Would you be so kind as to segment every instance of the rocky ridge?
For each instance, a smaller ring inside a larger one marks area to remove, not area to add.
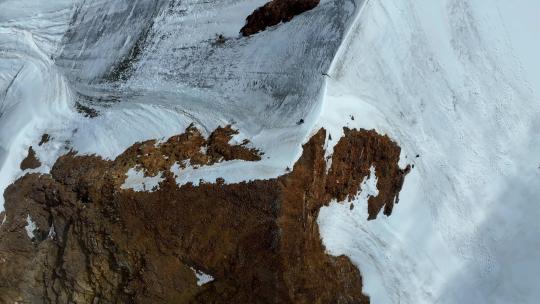
[[[303,147],[303,153],[290,172],[273,179],[227,184],[221,178],[212,183],[189,184],[178,186],[169,168],[174,164],[205,166],[226,160],[258,161],[262,152],[248,147],[248,141],[236,146],[229,143],[235,132],[230,126],[217,129],[206,139],[194,126],[162,143],[151,141],[135,144],[114,160],[105,160],[97,156],[80,156],[73,152],[59,158],[49,174],[26,174],[5,191],[6,210],[0,230],[0,302],[59,303],[369,303],[369,298],[362,294],[362,280],[359,271],[346,256],[335,257],[327,254],[320,238],[317,222],[319,209],[333,200],[341,201],[353,198],[359,192],[361,183],[369,174],[371,166],[376,169],[379,195],[368,200],[369,219],[374,219],[381,209],[389,216],[409,168],[400,169],[398,165],[400,149],[392,140],[373,131],[344,129],[344,135],[335,146],[331,165],[328,171],[324,148],[327,135],[324,129],[319,130]],[[164,179],[155,191],[139,192],[120,188],[126,178],[126,171],[134,166],[143,169],[149,177],[163,171]],[[196,278],[199,273],[209,274],[213,279],[201,285]],[[28,235],[29,218],[36,228]]]
[[[240,31],[243,36],[249,36],[265,30],[267,27],[276,25],[282,22],[288,22],[298,15],[314,8],[319,4],[320,0],[272,0],[256,10],[246,18],[246,24]]]

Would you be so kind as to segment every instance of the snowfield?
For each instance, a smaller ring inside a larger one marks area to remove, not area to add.
[[[330,253],[347,255],[361,268],[366,290],[374,303],[536,303],[540,295],[536,275],[540,270],[540,240],[535,223],[540,215],[540,73],[538,56],[531,55],[540,51],[536,14],[540,12],[540,7],[536,1],[430,1],[397,1],[369,1],[359,14],[335,60],[330,76],[318,125],[329,126],[332,134],[337,133],[345,120],[349,127],[374,128],[396,140],[402,148],[402,162],[416,165],[412,173],[408,175],[393,215],[368,222],[365,199],[355,203],[356,208],[350,213],[347,205],[335,203],[321,211],[319,221],[324,242]]]
[[[238,36],[246,16],[267,1],[232,0],[213,2],[164,0],[130,1],[0,0],[0,192],[25,173],[18,167],[31,145],[43,165],[31,172],[48,173],[57,158],[70,150],[112,159],[136,141],[165,138],[182,132],[192,121],[207,135],[219,125],[231,124],[240,131],[239,141],[245,138],[266,154],[260,162],[231,161],[194,169],[171,168],[179,184],[222,177],[227,183],[278,177],[299,158],[302,144],[322,126],[337,140],[326,142],[328,156],[345,127],[374,129],[393,138],[402,148],[401,166],[413,165],[392,215],[367,222],[367,199],[378,194],[374,167],[350,209],[350,202],[334,202],[320,210],[318,221],[325,246],[330,254],[349,256],[362,272],[365,293],[376,303],[537,303],[540,295],[538,274],[540,270],[540,237],[535,224],[540,215],[540,43],[539,25],[540,2],[533,0],[414,0],[323,0],[316,9],[248,38]],[[144,192],[158,186],[161,175],[151,179],[134,169],[127,173],[126,188]],[[80,106],[96,109],[98,117],[85,117]],[[43,133],[51,134],[51,142],[37,146]],[[213,279],[198,270],[201,285]],[[218,35],[225,36],[225,43],[215,42]],[[4,202],[0,195],[0,212]]]

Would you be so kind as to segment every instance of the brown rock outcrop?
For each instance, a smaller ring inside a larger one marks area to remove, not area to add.
[[[50,135],[45,133],[46,134],[43,134],[40,141],[38,145],[41,146],[44,144],[45,144],[49,142],[51,138]]]
[[[23,160],[20,165],[20,169],[22,170],[33,169],[39,168],[41,165],[41,163],[37,157],[35,152],[32,146],[30,146],[28,150],[28,154],[27,155]]]
[[[411,167],[407,166],[404,170],[398,167],[401,149],[387,136],[381,136],[372,130],[368,131],[364,130],[358,131],[344,128],[344,136],[334,148],[334,154],[332,158],[332,165],[329,172],[326,186],[330,194],[339,201],[350,200],[356,196],[360,189],[360,185],[365,177],[369,176],[371,165],[375,168],[379,193],[376,197],[370,197],[368,201],[368,219],[375,219],[384,206],[384,215],[390,215],[395,203],[399,203],[399,193],[403,184],[405,176],[409,173]]]
[[[240,31],[243,36],[249,36],[264,30],[268,27],[279,24],[281,22],[287,22],[293,19],[297,15],[314,8],[319,4],[320,0],[272,0],[256,10],[246,18],[246,24]]]
[[[233,146],[228,143],[234,131],[229,127],[217,129],[207,140],[192,126],[184,133],[159,144],[154,141],[135,144],[112,162],[94,156],[78,156],[71,153],[58,159],[50,175],[27,174],[5,190],[6,221],[0,227],[0,302],[59,303],[369,303],[369,298],[362,294],[362,282],[359,271],[346,256],[333,257],[327,254],[320,238],[317,220],[319,209],[333,199],[342,200],[357,194],[362,180],[374,165],[379,181],[379,199],[369,200],[371,218],[385,205],[385,213],[390,214],[405,174],[396,164],[400,148],[387,137],[378,135],[373,131],[347,130],[335,148],[331,167],[327,174],[324,146],[326,133],[322,128],[303,148],[304,152],[290,173],[274,179],[228,184],[220,180],[215,183],[188,184],[179,187],[168,168],[175,162],[188,162],[192,165],[210,165],[221,160],[242,159],[257,162],[259,153],[242,145]],[[140,192],[120,189],[127,169],[135,166],[143,167],[149,175],[162,171],[165,178],[155,192]],[[214,280],[199,287],[194,269],[211,275]],[[26,234],[27,218],[31,218],[36,226],[31,240]]]

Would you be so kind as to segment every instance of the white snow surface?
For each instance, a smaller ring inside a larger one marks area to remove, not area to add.
[[[35,236],[34,232],[37,228],[37,227],[36,223],[32,220],[31,216],[28,213],[26,220],[25,230],[27,235],[29,239],[33,239]]]
[[[302,142],[310,130],[322,96],[324,79],[321,73],[328,70],[348,24],[352,21],[356,5],[354,0],[324,1],[315,9],[292,20],[249,38],[240,37],[239,31],[248,15],[265,1],[230,0],[217,3],[212,2],[164,0],[132,1],[125,0],[55,1],[37,4],[36,0],[0,1],[0,92],[5,92],[0,97],[0,192],[25,173],[18,166],[32,144],[43,166],[34,171],[48,173],[58,156],[72,149],[81,154],[96,154],[111,160],[137,141],[166,138],[181,133],[193,121],[207,135],[219,125],[233,124],[241,133],[239,137],[249,139],[253,145],[265,152],[265,158],[248,166],[235,162],[224,164],[220,175],[228,181],[236,181],[242,176],[261,179],[279,176],[300,156]],[[122,61],[136,49],[140,50],[138,57],[130,62],[125,80],[114,76]],[[100,115],[95,118],[88,118],[74,110],[77,103],[97,110]],[[36,148],[43,132],[51,135],[51,142]],[[218,34],[226,35],[227,43],[216,46],[215,40]],[[297,126],[299,119],[304,119],[306,123]],[[0,211],[3,207],[3,195],[0,199]]]
[[[154,176],[145,176],[145,170],[141,168],[130,168],[126,173],[126,178],[120,189],[131,189],[137,192],[143,192],[141,191],[149,192],[153,192],[158,190],[161,182],[165,180],[163,176],[163,172],[159,172]]]
[[[214,280],[214,278],[210,275],[203,272],[202,271],[191,268],[195,275],[197,279],[197,285],[200,286],[201,286],[210,282]]]
[[[333,254],[347,254],[363,273],[364,290],[374,303],[537,303],[540,296],[536,275],[540,272],[540,237],[535,226],[540,214],[540,74],[539,63],[540,41],[537,30],[540,7],[537,1],[493,1],[431,0],[407,1],[389,0],[385,1],[369,1],[359,14],[340,50],[330,72],[326,94],[317,126],[326,126],[336,139],[344,124],[350,127],[374,129],[393,138],[402,148],[401,164],[415,164],[414,168],[405,180],[399,203],[390,217],[382,216],[368,223],[364,200],[358,201],[351,212],[346,204],[334,203],[320,211],[319,219],[321,234],[328,251]]]

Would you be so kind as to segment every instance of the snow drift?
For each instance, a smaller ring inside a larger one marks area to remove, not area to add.
[[[538,251],[540,240],[533,227],[540,213],[540,146],[539,59],[529,52],[540,50],[533,28],[536,22],[530,11],[540,12],[535,1],[504,2],[462,1],[369,1],[361,12],[343,44],[331,71],[319,124],[334,126],[333,133],[339,133],[344,120],[349,127],[374,128],[396,140],[402,148],[402,161],[416,166],[405,182],[400,202],[390,218],[365,222],[367,211],[356,208],[351,214],[346,205],[336,203],[321,212],[319,220],[326,247],[335,254],[347,254],[360,267],[373,303],[535,303],[540,296],[534,276],[540,269]],[[363,196],[355,206],[366,206]]]

